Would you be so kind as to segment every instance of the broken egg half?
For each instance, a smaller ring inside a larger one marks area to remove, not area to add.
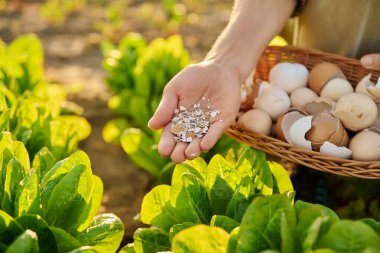
[[[289,129],[288,135],[290,144],[306,148],[306,149],[318,151],[325,154],[341,158],[349,158],[351,155],[351,151],[347,147],[349,139],[346,131],[340,121],[330,114],[323,113],[317,116],[305,116],[296,120]]]
[[[311,102],[306,104],[303,108],[304,111],[311,115],[318,115],[322,113],[330,113],[334,110],[335,106],[336,103],[331,99],[329,98],[324,98],[318,97]]]
[[[352,159],[360,161],[380,161],[380,133],[378,129],[374,128],[369,128],[371,129],[366,129],[356,134],[351,140],[349,147],[352,151]]]
[[[291,127],[295,121],[308,115],[307,113],[301,110],[297,109],[290,109],[289,111],[281,115],[277,120],[275,128],[275,131],[278,139],[282,140],[286,142],[290,143],[290,141],[289,132]]]
[[[309,72],[304,65],[299,63],[282,62],[277,64],[270,70],[269,75],[269,81],[270,83],[279,87],[289,94],[294,90],[300,87],[304,87],[307,85]]]
[[[380,101],[380,76],[379,78],[376,84],[375,85],[372,81],[371,83],[371,74],[368,74],[368,75],[361,79],[356,88],[357,92],[364,94],[368,96],[368,95],[375,100],[375,101],[379,103]]]

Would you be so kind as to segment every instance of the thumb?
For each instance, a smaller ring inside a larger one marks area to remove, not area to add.
[[[148,123],[148,127],[152,129],[153,130],[157,130],[164,127],[172,118],[174,111],[176,108],[178,103],[178,99],[173,89],[164,89],[163,96],[160,103],[157,108],[154,114]]]
[[[370,55],[366,55],[361,58],[361,64],[366,68],[377,70],[379,70],[380,72],[380,54],[368,54]]]

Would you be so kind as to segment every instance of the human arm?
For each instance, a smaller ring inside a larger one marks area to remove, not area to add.
[[[361,62],[364,67],[371,69],[380,71],[380,53],[378,54],[372,54],[366,55],[361,58]]]
[[[295,0],[236,0],[229,23],[217,40],[205,59],[200,63],[189,66],[176,75],[167,85],[164,90],[161,102],[148,124],[150,128],[156,130],[164,127],[158,147],[159,153],[163,156],[170,156],[174,162],[179,163],[185,160],[194,158],[204,151],[211,149],[225,130],[233,123],[238,113],[240,102],[240,86],[251,73],[264,49],[272,38],[279,33],[287,20],[291,15],[296,4]],[[175,109],[181,106],[188,108],[202,100],[202,96],[209,98],[212,107],[218,109],[220,113],[211,125],[209,131],[202,139],[196,138],[190,143],[175,143],[174,137],[170,132],[170,122]]]

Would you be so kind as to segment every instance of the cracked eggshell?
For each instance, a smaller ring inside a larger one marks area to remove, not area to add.
[[[260,109],[266,112],[271,116],[272,120],[276,120],[281,114],[287,111],[290,107],[290,99],[287,93],[277,86],[273,85],[269,85],[267,86],[261,86],[259,90],[259,96],[255,99],[254,108],[256,109]]]
[[[344,136],[348,137],[347,133],[340,121],[332,115],[324,113],[317,116],[314,116],[312,120],[312,126],[310,130],[306,133],[305,138],[311,141],[313,150],[319,151],[321,146],[327,141],[337,146],[344,146],[348,144],[347,140]]]
[[[309,77],[309,87],[313,90],[319,95],[322,89],[328,81],[334,78],[338,78],[347,79],[344,74],[339,67],[335,64],[328,62],[321,62],[313,67],[310,72]]]
[[[311,102],[306,104],[303,109],[309,114],[312,115],[318,115],[322,113],[331,113],[334,109],[336,104],[332,99],[328,98],[324,98],[318,97]]]
[[[289,131],[289,134],[290,144],[298,146],[303,147],[310,150],[312,149],[312,146],[311,141],[305,139],[305,136],[306,132],[310,130],[312,126],[312,116],[305,116],[295,121],[292,125]]]
[[[277,64],[270,70],[269,75],[269,81],[270,83],[279,87],[289,94],[294,90],[300,87],[306,87],[308,79],[309,72],[305,66],[299,63],[282,62]]]
[[[264,111],[257,109],[254,109],[247,111],[240,116],[237,124],[243,128],[247,129],[254,132],[265,135],[269,135],[271,131],[272,123],[271,116],[270,118],[269,114]]]
[[[367,129],[358,133],[351,139],[349,147],[352,151],[352,159],[360,161],[380,161],[380,134],[372,129]]]
[[[362,78],[357,85],[354,92],[359,93],[366,95],[375,100],[375,97],[371,94],[368,92],[367,87],[370,82],[371,84],[370,77],[371,79],[371,74],[368,74],[368,75]]]
[[[318,152],[325,154],[340,158],[345,159],[349,159],[351,156],[353,152],[349,149],[347,147],[341,146],[337,146],[327,141],[320,147],[320,151]]]
[[[336,101],[343,96],[347,94],[355,92],[352,86],[347,80],[340,78],[334,78],[327,82],[323,88],[322,88],[320,96],[323,97],[333,99],[331,100]]]
[[[376,84],[375,84],[370,81],[371,75],[370,73],[368,78],[367,76],[362,79],[366,79],[362,81],[366,84],[364,85],[367,91],[376,101],[380,102],[380,77],[378,80]]]
[[[291,110],[281,115],[277,120],[275,130],[277,138],[286,142],[290,143],[290,139],[289,135],[290,129],[294,122],[303,117],[307,116],[306,112],[304,112],[300,110],[295,109]]]
[[[367,96],[360,93],[352,93],[343,96],[339,99],[333,112],[333,115],[340,119],[345,128],[355,131],[361,130],[369,127],[374,124],[377,118],[378,113],[376,104],[372,99]]]
[[[306,87],[300,87],[291,92],[290,98],[292,107],[304,107],[306,104],[311,102],[319,96],[312,90]]]

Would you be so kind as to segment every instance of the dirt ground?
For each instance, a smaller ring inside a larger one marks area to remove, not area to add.
[[[102,137],[102,129],[107,121],[113,117],[107,107],[107,99],[111,96],[105,84],[106,73],[102,68],[102,57],[99,45],[101,38],[99,31],[94,28],[94,23],[104,18],[104,9],[99,6],[91,6],[75,14],[68,17],[64,23],[58,26],[52,25],[39,15],[40,1],[24,1],[22,8],[18,10],[14,10],[13,6],[0,12],[0,39],[8,43],[21,34],[34,33],[38,35],[43,42],[45,53],[46,76],[49,81],[61,83],[74,93],[70,94],[69,99],[76,102],[84,108],[84,115],[92,125],[93,130],[89,138],[81,143],[80,147],[90,156],[94,174],[100,176],[104,184],[104,194],[101,212],[112,212],[122,219],[126,228],[124,243],[132,241],[133,232],[143,224],[132,219],[139,212],[142,198],[155,184],[154,178],[135,166],[120,147],[105,143]],[[230,0],[221,7],[213,5],[216,1],[211,1],[203,7],[209,8],[208,15],[203,15],[197,24],[187,26],[179,31],[184,37],[185,44],[194,60],[200,60],[228,20]],[[163,32],[144,25],[144,21],[126,18],[125,30],[142,33],[148,40],[160,36],[164,36]],[[134,6],[126,10],[126,17],[133,17]],[[207,32],[207,36],[200,37],[200,25],[202,30]],[[216,14],[211,8],[219,8]]]

